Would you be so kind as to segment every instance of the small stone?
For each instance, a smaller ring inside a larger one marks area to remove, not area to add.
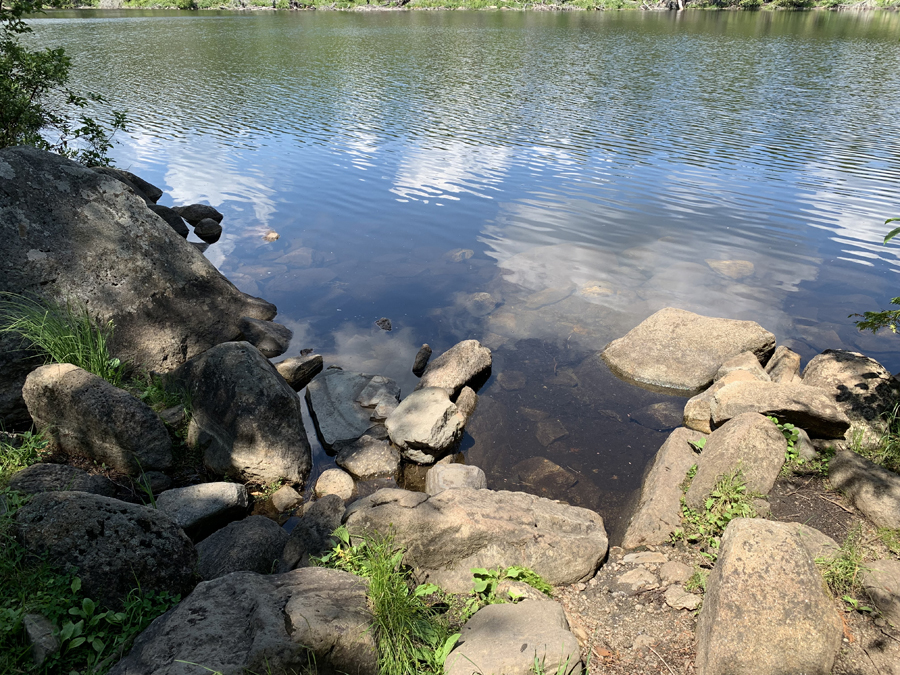
[[[676,561],[669,561],[662,565],[659,570],[659,577],[662,584],[671,584],[675,583],[682,584],[687,582],[693,574],[693,569],[689,566],[683,563]]]
[[[766,365],[765,370],[770,377],[771,381],[778,383],[799,383],[801,379],[800,372],[800,367],[801,359],[800,355],[783,345],[779,345]]]
[[[315,494],[319,498],[332,494],[339,496],[343,500],[349,500],[353,496],[355,485],[352,477],[347,473],[339,469],[329,469],[322,473],[315,485]]]
[[[645,650],[652,646],[656,643],[655,639],[647,635],[638,635],[634,640],[632,644],[632,649],[636,651]]]
[[[392,331],[392,324],[389,318],[384,317],[379,319],[374,323],[381,329],[389,332]]]
[[[148,471],[143,473],[137,478],[137,482],[141,487],[150,489],[154,495],[161,493],[173,487],[173,479],[164,473],[157,471]]]
[[[438,387],[430,387],[422,389],[418,389],[405,398],[385,422],[391,440],[401,451],[406,458],[420,464],[431,464],[450,450],[460,440],[465,422],[456,405],[451,402],[446,389]]]
[[[155,204],[148,204],[148,208],[159,216],[179,235],[186,238],[190,232],[187,225],[182,218],[175,211],[168,207]]]
[[[671,585],[666,591],[664,595],[664,599],[667,605],[677,610],[687,610],[692,611],[698,608],[703,600],[700,596],[687,592],[681,585]]]
[[[284,485],[271,495],[270,500],[273,507],[279,513],[288,511],[302,502],[302,495],[289,485]]]
[[[412,371],[417,377],[421,377],[425,370],[432,354],[432,350],[428,344],[423,344],[419,351],[417,353],[414,360]]]
[[[32,660],[36,666],[41,666],[48,657],[56,653],[60,648],[59,640],[55,636],[55,628],[53,623],[41,614],[33,613],[27,613],[22,620],[27,640],[31,645]]]
[[[388,440],[379,439],[367,434],[356,440],[343,446],[336,457],[336,464],[358,479],[363,480],[379,477],[394,476],[398,471],[400,464],[400,454],[391,444]]]
[[[241,317],[239,324],[242,339],[248,342],[257,348],[264,357],[271,358],[279,356],[287,350],[294,333],[284,325],[269,321],[264,321],[248,317]]]
[[[80,469],[67,465],[44,463],[38,463],[19,471],[12,476],[9,482],[9,487],[13,490],[27,494],[35,494],[51,491],[80,491],[110,497],[116,495],[116,486],[103,475],[91,475]]]
[[[194,225],[194,234],[205,242],[211,244],[217,242],[221,236],[222,232],[222,226],[211,218],[204,218]]]
[[[456,404],[460,414],[461,414],[467,423],[477,408],[478,397],[474,390],[467,386],[461,390],[461,391],[457,399]]]
[[[176,405],[158,412],[159,418],[169,427],[178,427],[185,419],[185,410],[183,405]]]
[[[888,559],[883,559],[867,564],[862,576],[862,583],[869,597],[885,618],[896,625],[900,625],[900,560]]]
[[[469,249],[463,249],[453,249],[446,254],[447,259],[452,262],[462,262],[469,259],[474,256],[474,251]]]
[[[513,391],[521,389],[525,386],[526,382],[525,374],[519,371],[506,371],[497,375],[497,380],[501,387],[506,390]]]
[[[538,423],[536,436],[538,440],[545,448],[555,441],[568,435],[568,431],[558,419],[549,419]]]
[[[214,482],[167,490],[157,498],[157,508],[168,515],[196,542],[229,522],[244,517],[250,499],[245,485],[226,482]]]
[[[421,389],[429,387],[438,387],[445,388],[451,393],[451,397],[455,397],[463,387],[488,375],[492,364],[492,356],[490,351],[476,340],[465,340],[455,345],[438,357],[427,366],[416,389]]]
[[[270,230],[263,235],[263,239],[268,242],[272,242],[278,240],[280,237],[279,233],[274,231]]]
[[[200,577],[208,581],[234,572],[251,571],[260,574],[269,574],[280,557],[290,535],[274,521],[263,516],[252,516],[232,523],[212,534],[197,545]]]
[[[660,553],[647,551],[627,554],[623,558],[621,562],[635,564],[656,564],[665,563],[669,560],[666,556]]]
[[[659,587],[659,580],[654,574],[643,568],[637,568],[628,571],[616,578],[612,585],[612,590],[617,591],[629,596],[635,595],[643,591],[652,590]]]
[[[212,220],[217,223],[221,222],[223,218],[222,214],[212,206],[201,204],[194,204],[186,206],[177,206],[172,209],[189,223],[195,225],[203,220],[207,218]]]

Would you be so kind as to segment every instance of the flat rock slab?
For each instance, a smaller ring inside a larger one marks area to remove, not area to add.
[[[335,450],[358,439],[371,429],[380,425],[383,418],[376,415],[376,406],[399,402],[400,390],[394,381],[383,377],[328,368],[314,378],[307,387],[306,398],[321,441],[326,448]],[[365,406],[359,401],[360,397],[371,406]]]
[[[753,519],[738,518],[728,525],[722,538],[718,560],[707,582],[707,588],[697,626],[697,648],[696,671],[699,675],[779,675],[798,673],[813,675],[830,675],[842,638],[842,623],[832,599],[827,593],[821,576],[803,545],[793,524]]]
[[[771,382],[740,381],[730,383],[716,391],[710,405],[712,424],[714,428],[743,413],[752,412],[775,416],[781,421],[791,423],[805,430],[814,438],[843,438],[850,426],[850,420],[830,395],[822,389],[801,384],[784,384]]]
[[[72,491],[85,492],[110,497],[114,496],[116,492],[116,485],[103,475],[91,475],[80,469],[67,465],[43,463],[38,463],[26,468],[13,475],[9,482],[10,489],[27,494],[33,494],[56,491]]]
[[[840,350],[827,350],[812,359],[803,371],[803,384],[824,389],[833,396],[838,406],[848,417],[855,426],[861,428],[865,435],[864,442],[878,441],[886,430],[884,415],[893,411],[900,396],[900,384],[887,369],[875,360],[856,352]]]
[[[486,476],[483,470],[476,466],[460,464],[438,464],[429,469],[426,475],[425,488],[426,493],[433,496],[445,490],[462,488],[481,489],[487,488]]]
[[[28,375],[22,394],[35,425],[39,428],[48,428],[52,440],[66,453],[89,457],[99,463],[104,463],[120,472],[135,475],[144,470],[164,470],[172,466],[172,444],[165,425],[151,408],[127,392],[114,386],[100,377],[71,364],[50,364],[37,369]]]
[[[896,625],[900,625],[900,560],[892,559],[883,559],[867,564],[862,576],[862,584],[872,601],[884,617]]]
[[[462,435],[465,422],[457,407],[451,400],[446,389],[435,387],[418,389],[404,399],[386,421],[385,425],[392,442],[398,447],[405,458],[420,464],[431,464],[455,447]]]
[[[202,449],[206,466],[216,473],[265,482],[283,479],[293,482],[303,482],[311,470],[311,451],[302,420],[302,405],[296,393],[277,372],[270,362],[253,346],[245,342],[229,342],[215,347],[185,364],[173,376],[191,393],[192,417],[187,442]]]
[[[377,675],[377,658],[364,581],[346,572],[322,568],[307,568],[278,575],[263,576],[250,572],[239,572],[199,584],[194,592],[172,610],[155,621],[135,641],[130,653],[110,671],[111,675],[197,675],[199,664],[222,675],[244,675],[248,673],[334,672],[367,675]]]
[[[751,412],[735,417],[709,436],[698,461],[698,469],[685,496],[685,503],[693,509],[700,510],[720,479],[739,471],[746,485],[747,492],[767,495],[772,488],[784,463],[787,443],[782,433],[775,424],[760,414]]]
[[[691,467],[696,464],[699,457],[690,444],[706,437],[703,433],[679,427],[671,433],[652,461],[642,483],[640,501],[627,527],[622,544],[624,549],[632,549],[641,546],[663,544],[670,536],[681,524],[681,485]]]
[[[468,592],[472,586],[472,567],[496,568],[519,565],[531,568],[552,585],[569,584],[587,580],[593,575],[606,553],[608,542],[602,518],[594,512],[523,493],[463,488],[444,491],[434,496],[397,489],[383,489],[350,505],[344,522],[354,535],[375,532],[386,532],[392,525],[396,545],[405,549],[404,562],[414,568],[417,579],[434,583],[451,592]]]
[[[323,356],[316,354],[309,354],[305,356],[292,357],[275,364],[275,368],[295,391],[299,391],[308,385],[311,380],[323,370]]]
[[[388,440],[378,439],[368,435],[364,436],[342,447],[335,460],[338,465],[356,478],[362,480],[373,478],[394,476],[400,468],[400,454]]]
[[[244,485],[227,482],[212,482],[181,488],[170,489],[162,493],[156,500],[158,509],[168,514],[193,540],[197,541],[224,526],[231,521],[243,518],[246,514],[249,502],[248,491]]]
[[[50,561],[69,570],[76,570],[83,583],[85,596],[118,608],[129,592],[138,584],[142,589],[185,594],[193,588],[197,555],[191,542],[170,516],[158,510],[88,493],[63,491],[40,493],[16,513],[16,527],[19,540],[31,554],[46,555]]]
[[[556,675],[574,675],[582,672],[580,648],[577,638],[571,633],[562,607],[556,601],[534,600],[515,604],[501,604],[489,605],[481,609],[463,626],[458,643],[445,662],[445,674],[450,675],[471,675],[475,673],[486,675],[533,675],[535,663],[541,664],[544,672]]]
[[[484,378],[489,374],[492,363],[492,357],[489,349],[476,340],[466,340],[457,344],[430,362],[425,369],[416,390],[431,387],[440,387],[448,390],[451,398],[455,398],[464,386],[472,382],[474,390],[478,388],[478,381]]]
[[[0,290],[60,302],[70,299],[86,305],[100,324],[115,323],[115,331],[109,347],[114,356],[158,372],[167,372],[214,345],[237,337],[239,317],[274,318],[275,306],[240,292],[201,254],[155,214],[119,180],[52,153],[25,147],[0,149],[0,259]],[[0,418],[8,423],[28,420],[21,394],[25,376],[40,363],[20,350],[17,336],[0,334]]]
[[[635,383],[674,393],[693,394],[709,386],[721,365],[730,358],[749,350],[763,363],[775,349],[775,336],[754,322],[705,317],[681,309],[665,308],[655,313],[624,336],[610,343],[602,353],[604,360],[617,375]]]
[[[274,521],[263,516],[251,516],[242,520],[233,522],[209,536],[196,546],[199,562],[200,577],[205,580],[211,580],[237,571],[249,571],[267,575],[272,572],[290,535]]]
[[[844,492],[864,515],[877,526],[893,529],[900,529],[900,476],[848,450],[836,452],[829,465],[829,479],[833,487]]]

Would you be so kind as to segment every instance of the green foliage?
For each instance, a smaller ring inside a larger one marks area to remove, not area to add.
[[[42,432],[35,433],[30,430],[17,435],[13,438],[7,439],[0,437],[0,487],[4,486],[10,476],[16,472],[40,461],[42,453],[48,443]]]
[[[742,517],[749,518],[757,517],[751,502],[752,494],[747,493],[746,484],[741,471],[737,471],[721,477],[706,500],[702,511],[697,511],[687,506],[682,495],[682,527],[677,529],[672,536],[673,541],[682,540],[699,544],[707,549],[706,556],[712,558],[716,557],[715,550],[719,549],[720,537],[731,520]]]
[[[852,450],[881,466],[896,473],[900,473],[900,403],[884,416],[885,422],[885,433],[874,443],[864,443],[858,438],[853,438]]]
[[[15,539],[13,520],[16,511],[27,503],[27,497],[10,490],[1,490],[0,499],[6,504],[7,512],[0,516],[0,605],[0,672],[52,675],[63,673],[104,674],[125,654],[135,637],[157,617],[180,599],[165,593],[143,593],[139,588],[132,591],[125,600],[121,612],[102,607],[83,594],[79,578],[56,569],[46,561],[31,557]],[[33,611],[44,616],[54,624],[61,646],[60,652],[54,655],[39,669],[33,666],[23,624],[24,615]]]
[[[337,542],[331,550],[314,562],[319,565],[340,569],[369,579],[368,595],[372,608],[380,675],[442,674],[444,661],[458,640],[459,634],[451,634],[446,621],[424,600],[429,596],[442,596],[440,589],[432,584],[410,589],[410,571],[402,566],[403,551],[394,546],[392,535],[373,535],[360,538],[354,543],[347,528],[341,525],[333,534]]]
[[[704,448],[707,441],[707,437],[703,437],[695,441],[689,441],[689,445],[697,452],[701,452]],[[692,468],[696,473],[696,466]]]
[[[129,381],[127,388],[139,399],[155,410],[159,411],[176,406],[181,405],[189,412],[191,405],[190,392],[182,387],[167,386],[162,377],[152,373],[142,373]]]
[[[110,354],[108,346],[114,327],[111,321],[102,326],[91,317],[86,307],[73,301],[68,301],[64,304],[42,302],[22,296],[8,293],[0,293],[0,333],[18,334],[26,347],[45,357],[47,362],[70,363],[101,377],[116,386],[120,385],[126,365]]]
[[[781,472],[783,476],[792,473],[794,467],[802,466],[807,461],[799,456],[799,451],[796,444],[799,439],[799,429],[794,425],[790,423],[781,423],[775,416],[767,416],[767,419],[774,423],[782,433],[787,443],[787,449],[785,453],[785,461]]]
[[[892,555],[900,559],[900,529],[879,528],[877,532],[878,536],[881,541]]]
[[[461,620],[465,621],[481,608],[487,605],[511,602],[515,603],[522,598],[522,594],[513,589],[509,589],[507,598],[497,595],[497,589],[500,583],[507,580],[525,583],[547,596],[552,597],[552,586],[533,570],[520,566],[512,566],[504,569],[473,568],[471,571],[473,575],[473,587],[471,595],[464,604],[461,616]]]
[[[862,543],[862,528],[858,524],[848,535],[838,551],[832,556],[816,558],[815,562],[818,566],[827,585],[834,595],[838,597],[856,593],[861,590],[860,574],[863,569],[864,553]]]
[[[707,582],[709,572],[699,567],[695,567],[694,571],[692,575],[685,584],[685,589],[692,592],[698,590],[705,593]]]
[[[897,331],[898,322],[900,322],[900,309],[892,310],[874,311],[867,311],[862,314],[851,314],[850,317],[862,317],[862,319],[854,323],[860,331],[867,330],[871,330],[875,334],[882,328],[888,327],[895,335]],[[892,229],[884,238],[883,244],[887,244],[891,240],[900,233],[900,227]],[[890,304],[895,305],[900,305],[900,297],[891,298]],[[900,220],[900,218],[888,218],[885,222],[886,225]]]
[[[127,126],[124,112],[113,111],[111,122],[101,123],[86,113],[90,105],[107,103],[98,93],[78,94],[67,87],[71,64],[63,48],[33,50],[22,44],[20,37],[32,31],[24,17],[42,11],[44,0],[0,0],[0,148],[21,145],[29,145],[58,153],[90,165],[108,165],[113,134]]]

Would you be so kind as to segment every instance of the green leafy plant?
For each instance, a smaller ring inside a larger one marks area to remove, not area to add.
[[[121,383],[126,367],[124,363],[110,353],[108,345],[114,330],[113,323],[100,324],[91,316],[86,307],[70,300],[63,304],[41,301],[9,293],[0,293],[0,333],[10,333],[20,336],[25,347],[35,351],[49,362],[70,363],[101,377],[117,387]]]
[[[318,565],[337,568],[369,579],[368,596],[372,607],[375,636],[378,653],[379,673],[386,675],[415,675],[419,673],[438,675],[443,672],[443,662],[455,645],[460,634],[451,634],[447,621],[424,600],[429,595],[443,595],[435,585],[426,585],[411,589],[410,571],[402,565],[403,550],[394,546],[392,534],[360,536],[354,541],[346,527],[341,526],[332,534],[336,541],[332,549],[313,562]]]
[[[875,334],[882,328],[888,327],[895,335],[897,331],[898,320],[900,320],[900,309],[892,310],[870,311],[863,312],[862,314],[855,313],[850,315],[850,317],[863,317],[857,321],[855,323],[859,331],[870,330]],[[883,244],[885,245],[900,233],[900,227],[895,227],[884,237]],[[900,305],[900,297],[895,297],[890,300],[890,304],[895,305]],[[886,225],[900,220],[900,218],[888,218],[885,222]]]
[[[782,433],[787,443],[787,449],[785,453],[785,466],[801,465],[805,463],[805,460],[799,456],[799,451],[796,445],[799,439],[799,430],[795,425],[786,422],[784,423],[780,422],[776,416],[767,416],[767,419],[774,423]]]
[[[17,471],[27,467],[40,461],[42,453],[49,443],[42,432],[27,431],[8,438],[0,437],[0,486],[3,486],[10,476]]]
[[[709,572],[699,567],[695,566],[693,574],[691,576],[685,584],[685,589],[689,591],[698,591],[705,592]]]
[[[695,441],[689,441],[689,445],[691,445],[695,451],[700,452],[704,449],[707,439],[705,436]]]
[[[548,597],[552,597],[552,587],[539,575],[529,568],[520,566],[513,566],[503,569],[472,568],[473,576],[473,586],[470,597],[466,599],[461,616],[461,620],[465,621],[485,605],[516,602],[522,598],[522,594],[515,589],[510,589],[506,597],[502,597],[497,594],[497,590],[500,583],[506,580],[522,582],[534,588]]]
[[[841,546],[833,555],[818,557],[815,561],[828,587],[836,597],[841,597],[859,592],[861,588],[860,575],[864,568],[863,564],[865,557],[862,544],[862,527],[858,525],[850,531]]]
[[[900,404],[896,404],[891,411],[884,415],[885,427],[884,432],[877,442],[862,442],[862,438],[854,438],[851,446],[852,450],[881,466],[896,473],[900,473]]]
[[[896,557],[900,558],[900,529],[879,528],[877,532],[879,538],[891,554]]]
[[[715,559],[721,536],[727,526],[733,519],[742,517],[751,518],[757,515],[751,501],[753,494],[747,492],[746,483],[742,473],[740,469],[720,477],[710,494],[706,499],[702,510],[698,511],[688,507],[682,495],[682,526],[672,534],[672,541],[684,540],[691,543],[697,543],[708,549],[702,554],[711,559]],[[684,490],[686,492],[693,477],[689,473],[689,479],[685,481]]]

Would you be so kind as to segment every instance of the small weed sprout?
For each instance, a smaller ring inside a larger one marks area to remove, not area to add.
[[[709,572],[697,566],[695,566],[693,574],[691,576],[685,584],[685,589],[688,591],[699,591],[705,594],[708,576]]]
[[[852,597],[860,592],[862,587],[860,578],[861,572],[865,569],[863,565],[865,557],[862,542],[862,528],[858,524],[847,536],[837,552],[833,556],[819,557],[815,561],[828,587],[835,597],[841,597],[854,609],[867,610],[860,609],[859,603],[854,601]]]

